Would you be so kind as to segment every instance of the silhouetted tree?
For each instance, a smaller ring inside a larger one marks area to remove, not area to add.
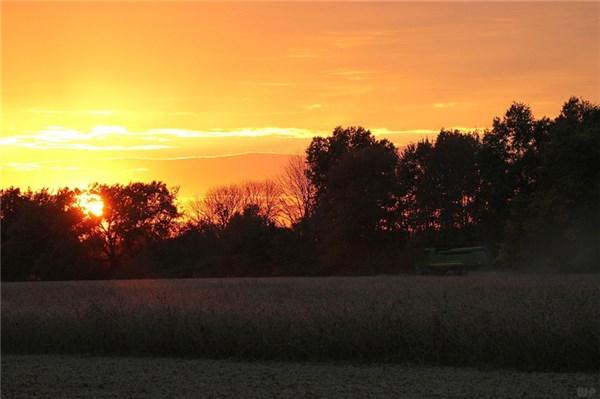
[[[514,208],[515,199],[525,200],[529,194],[535,191],[540,167],[541,153],[549,135],[549,130],[551,123],[548,119],[535,120],[530,108],[526,105],[521,103],[513,103],[506,112],[503,118],[494,118],[492,129],[484,133],[480,160],[482,181],[482,198],[487,214],[482,216],[490,220],[488,224],[495,225],[501,224],[508,216],[508,205]]]
[[[96,184],[90,187],[90,192],[99,195],[105,203],[102,217],[85,239],[90,242],[97,244],[109,266],[109,276],[118,273],[124,257],[129,257],[139,251],[145,245],[165,239],[173,235],[176,227],[176,219],[179,215],[175,202],[177,189],[169,190],[164,183],[154,181],[150,183],[131,183],[127,185],[116,184],[112,185]]]
[[[251,181],[240,184],[234,184],[216,187],[209,190],[203,198],[191,201],[188,207],[190,218],[196,225],[211,224],[221,230],[225,229],[235,215],[243,213],[245,208],[251,205],[257,205],[259,214],[274,223],[278,222],[282,214],[281,202],[282,191],[278,183],[272,180],[265,180],[256,182]]]
[[[433,150],[433,144],[427,140],[423,140],[416,144],[411,144],[407,145],[400,155],[397,168],[398,190],[398,213],[399,217],[398,222],[400,228],[413,236],[418,235],[426,239],[433,239],[432,235],[435,230],[435,222],[433,218],[433,201],[431,197],[432,193],[426,190],[425,182],[427,169]]]
[[[564,270],[600,270],[600,233],[598,229],[600,225],[600,107],[576,98],[571,98],[564,105],[558,118],[547,127],[548,132],[536,146],[538,150],[535,174],[535,185],[527,191],[520,191],[512,202],[504,253],[505,261],[516,267],[536,265],[540,267]]]
[[[146,246],[142,252],[136,257],[136,263],[144,265],[157,275],[165,277],[217,277],[227,275],[221,267],[221,257],[226,255],[220,235],[220,231],[214,225],[201,223],[192,225],[185,229],[180,229],[179,234],[174,237],[160,241],[151,246]]]
[[[260,208],[256,205],[246,205],[246,207],[243,212],[235,214],[223,232],[222,236],[225,252],[228,256],[227,262],[223,265],[229,275],[240,276],[249,276],[254,275],[258,276],[271,274],[269,269],[272,265],[268,252],[271,240],[276,231],[275,225],[265,216],[260,214]]]
[[[466,134],[456,131],[448,131],[442,130],[438,135],[426,168],[424,188],[430,201],[429,206],[433,211],[433,216],[437,227],[441,233],[437,245],[448,246],[464,245],[472,241],[473,237],[468,237],[468,231],[476,224],[479,187],[479,175],[477,159],[479,144],[477,135]]]
[[[416,242],[432,246],[446,246],[467,244],[472,240],[478,217],[479,172],[478,163],[479,140],[476,135],[452,131],[441,130],[434,144],[424,140],[416,145],[410,145],[401,153],[398,165],[398,177],[400,217],[400,225],[405,227]]]
[[[250,181],[241,185],[242,196],[243,214],[247,210],[255,206],[258,214],[270,222],[275,224],[279,223],[282,215],[281,200],[283,194],[280,185],[275,180],[265,179],[267,180],[256,182]]]
[[[190,203],[191,218],[199,225],[207,223],[215,226],[222,230],[227,226],[232,217],[243,209],[242,204],[242,189],[237,185],[228,185],[211,188],[202,199],[196,199]]]
[[[51,280],[93,277],[87,267],[89,265],[85,257],[85,248],[81,245],[79,238],[89,226],[85,225],[81,210],[75,205],[78,192],[64,188],[53,194],[46,190],[21,192],[17,187],[0,191],[1,214],[2,280]]]
[[[529,107],[516,102],[482,135],[442,130],[434,142],[426,140],[407,146],[399,155],[391,142],[377,139],[363,127],[335,128],[331,136],[314,138],[307,149],[305,158],[293,157],[280,179],[216,187],[188,205],[187,217],[182,220],[175,204],[177,191],[160,182],[89,186],[89,193],[101,195],[105,207],[100,217],[83,211],[77,203],[81,190],[62,189],[52,193],[45,189],[35,192],[11,188],[0,190],[2,280],[22,280],[167,276],[187,277],[208,276],[245,276],[371,273],[398,269],[389,267],[426,246],[449,246],[485,244],[501,264],[515,268],[536,266],[567,271],[600,271],[600,106],[573,97],[565,103],[557,119],[535,119]]]
[[[316,189],[316,206],[314,220],[320,254],[325,264],[334,271],[344,267],[354,267],[356,272],[365,272],[356,268],[365,267],[364,261],[368,256],[379,252],[384,232],[392,232],[395,224],[395,171],[398,158],[395,146],[389,141],[375,139],[370,132],[361,127],[342,128],[338,126],[328,138],[315,137],[307,149],[308,171],[307,175]]]
[[[314,211],[315,195],[315,188],[311,183],[307,175],[308,171],[306,160],[303,156],[293,156],[284,169],[283,175],[280,177],[279,182],[281,189],[282,215],[289,226],[296,225],[311,215]]]
[[[207,223],[216,226],[220,229],[224,229],[228,224],[230,220],[236,213],[241,212],[243,208],[242,189],[237,185],[228,185],[211,188],[202,199],[196,199],[189,204],[190,209],[191,219],[199,225],[203,223]]]

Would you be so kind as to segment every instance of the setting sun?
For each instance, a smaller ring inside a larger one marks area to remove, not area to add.
[[[95,194],[84,193],[77,197],[77,204],[80,209],[86,214],[92,215],[97,217],[102,216],[103,213],[104,203],[102,199],[99,195]]]

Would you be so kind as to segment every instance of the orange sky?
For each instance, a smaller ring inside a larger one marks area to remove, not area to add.
[[[18,3],[2,2],[2,117],[0,139],[2,186],[84,186],[93,181],[105,182],[160,179],[172,185],[181,185],[183,196],[196,195],[217,184],[277,175],[286,160],[286,154],[302,153],[313,135],[329,133],[336,125],[360,124],[401,146],[445,127],[485,128],[515,100],[530,103],[537,117],[556,115],[562,103],[573,94],[599,103],[600,39],[600,3],[565,4],[561,3],[254,3],[66,2]]]

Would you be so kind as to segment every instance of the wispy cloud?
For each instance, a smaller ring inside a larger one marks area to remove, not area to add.
[[[349,69],[344,69],[342,70],[337,70],[330,73],[330,75],[341,77],[351,80],[363,80],[368,79],[374,77],[372,76],[378,72],[373,70]]]
[[[269,87],[292,87],[300,85],[298,84],[300,83],[289,81],[248,81],[242,83],[246,85],[251,85]]]
[[[196,114],[190,111],[181,111],[177,110],[173,111],[169,110],[157,110],[155,109],[150,111],[130,110],[93,109],[84,109],[74,110],[58,109],[36,108],[30,108],[25,110],[26,113],[52,115],[81,116],[109,116],[138,115],[142,115],[150,113],[153,115],[176,116],[188,116]],[[178,100],[187,100],[188,96],[175,99]]]
[[[428,129],[419,129],[397,130],[393,130],[385,128],[373,128],[375,129],[370,129],[374,136],[382,136],[405,135],[434,135],[440,132],[438,128],[438,130]]]
[[[69,165],[65,166],[51,166],[48,168],[54,171],[74,171],[79,170],[79,167],[77,166],[72,165]]]
[[[458,102],[445,102],[441,103],[437,103],[433,104],[433,108],[441,109],[446,108],[454,107],[454,106],[458,105]]]
[[[121,161],[125,160],[132,161],[176,161],[199,160],[221,159],[226,158],[232,158],[250,156],[260,156],[264,155],[285,156],[297,155],[297,153],[274,152],[264,151],[259,152],[226,153],[217,155],[204,155],[182,156],[158,156],[138,157],[140,156],[132,157],[121,157],[99,158],[96,160],[105,161]]]
[[[315,59],[319,57],[316,53],[308,51],[297,51],[299,52],[295,52],[287,54],[287,58],[296,59]]]
[[[305,107],[305,108],[313,110],[315,109],[319,109],[323,107],[323,105],[319,103],[313,103],[315,104],[310,104]]]
[[[31,113],[41,114],[64,115],[77,115],[100,116],[106,116],[115,114],[115,111],[111,110],[97,109],[75,110],[48,109],[47,109],[31,108],[26,110],[26,112]]]
[[[309,138],[314,136],[317,132],[308,129],[294,128],[267,127],[261,128],[220,129],[210,130],[199,130],[177,129],[171,128],[151,129],[143,134],[150,135],[164,135],[182,138],[216,138],[239,137],[254,137],[277,136],[297,138]]]
[[[194,113],[193,112],[185,111],[177,111],[175,112],[169,112],[168,115],[173,116],[187,116],[194,115]]]
[[[171,157],[174,151],[181,153],[184,149],[189,154],[190,150],[206,148],[207,140],[214,140],[210,143],[215,143],[219,140],[241,138],[249,139],[254,138],[278,138],[308,140],[317,136],[325,137],[331,134],[331,130],[316,130],[297,128],[272,127],[200,130],[172,128],[159,128],[136,132],[121,126],[96,126],[86,131],[81,131],[58,126],[53,126],[39,131],[20,134],[0,138],[0,148],[7,152],[12,148],[24,148],[32,150],[58,150],[110,152],[140,152],[159,153],[165,149]],[[387,128],[371,128],[373,135],[388,137],[395,141],[402,142],[405,137],[424,136],[435,136],[440,130],[424,129],[395,130]],[[34,164],[7,164],[8,167],[21,170],[32,170]],[[471,132],[477,129],[461,126],[452,126],[448,128]],[[323,106],[319,103],[306,105],[306,109],[317,110]]]
[[[335,31],[326,33],[322,40],[333,46],[343,49],[347,49],[378,44],[385,40],[391,40],[398,31],[392,30],[358,30],[354,31]]]
[[[32,133],[9,136],[0,139],[0,146],[9,147],[18,147],[39,150],[74,150],[97,151],[129,151],[134,150],[139,151],[172,148],[170,145],[156,145],[142,144],[130,139],[136,136],[141,137],[144,133],[137,133],[129,132],[126,128],[119,126],[97,126],[86,132],[82,132],[75,129],[70,129],[59,126],[52,126],[45,129]]]
[[[173,140],[171,138],[163,137],[145,136],[144,137],[140,137],[140,139],[144,141],[157,142],[169,142]]]
[[[13,169],[19,172],[28,172],[36,170],[40,168],[40,165],[37,163],[24,163],[10,162],[4,165],[4,166],[8,168]]]
[[[55,172],[67,172],[79,170],[79,167],[74,165],[57,165],[52,163],[44,162],[8,162],[0,167],[0,169],[11,169],[17,172],[36,172],[42,170],[49,170]]]
[[[321,92],[315,94],[321,97],[329,97],[352,96],[359,96],[368,94],[375,90],[376,86],[372,85],[356,84],[349,84],[347,85],[342,85],[328,86],[323,88]]]
[[[180,146],[192,144],[190,140],[233,138],[274,137],[297,138],[310,138],[323,133],[308,129],[275,127],[199,130],[172,128],[159,128],[138,132],[130,131],[122,126],[110,126],[98,125],[86,131],[81,131],[60,126],[53,126],[34,132],[13,135],[0,138],[0,146],[5,148],[16,147],[38,150],[74,150],[97,151],[153,151],[177,148]],[[316,108],[321,104],[312,104]],[[152,142],[157,144],[148,144]]]

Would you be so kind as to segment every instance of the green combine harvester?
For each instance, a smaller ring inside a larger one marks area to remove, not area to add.
[[[451,274],[457,274],[461,275],[487,265],[487,254],[484,246],[474,246],[472,247],[467,247],[444,249],[426,248],[421,257],[416,263],[415,268],[416,273],[421,275],[434,274],[442,275]]]

